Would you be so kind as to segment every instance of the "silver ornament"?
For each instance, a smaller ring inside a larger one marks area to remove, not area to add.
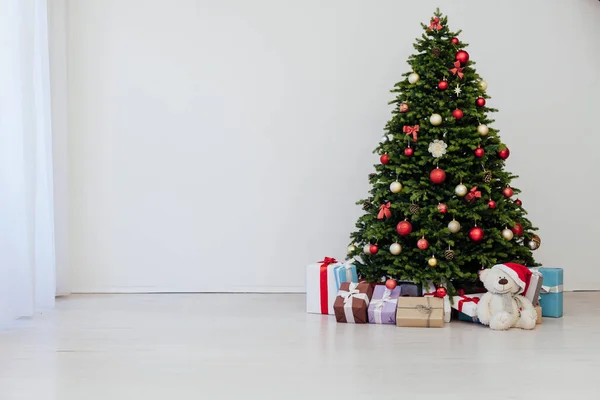
[[[410,84],[414,84],[418,82],[420,79],[420,77],[415,71],[408,76],[408,81]]]

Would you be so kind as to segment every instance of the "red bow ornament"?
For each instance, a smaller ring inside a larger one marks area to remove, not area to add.
[[[457,75],[461,80],[465,74],[462,72],[464,69],[459,61],[456,61],[454,64],[455,67],[449,70],[452,74]]]
[[[407,134],[408,135],[412,134],[414,142],[417,142],[417,133],[419,130],[419,125],[416,125],[412,127],[410,126],[405,125],[403,128],[403,132]]]
[[[380,206],[380,210],[378,214],[378,219],[389,218],[391,217],[391,210],[390,212],[391,203],[389,202],[385,204],[383,204]]]
[[[428,28],[428,30],[436,30],[438,31],[442,29],[443,28],[441,24],[440,23],[440,19],[437,17],[436,17],[431,20],[430,25]]]
[[[322,264],[321,267],[322,268],[326,268],[331,264],[337,263],[337,261],[335,258],[325,257],[324,258],[322,261],[318,261],[318,263]]]
[[[474,186],[470,191],[465,197],[465,200],[468,202],[472,202],[476,199],[474,198],[481,198],[481,192],[477,190],[477,186]]]

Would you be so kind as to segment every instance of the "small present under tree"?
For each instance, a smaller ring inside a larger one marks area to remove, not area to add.
[[[378,281],[383,277],[421,282],[430,280],[436,283],[476,280],[479,269],[510,261],[532,266],[536,265],[531,252],[541,243],[520,202],[515,196],[520,192],[512,183],[516,176],[504,170],[505,162],[511,152],[501,141],[489,114],[498,110],[488,107],[487,83],[478,75],[469,54],[464,50],[468,45],[459,39],[460,31],[454,32],[448,28],[447,19],[437,10],[428,25],[422,24],[424,32],[414,45],[417,52],[409,57],[408,62],[412,70],[404,74],[405,79],[396,84],[392,92],[397,93],[392,119],[387,123],[384,139],[374,151],[380,155],[380,163],[375,166],[376,172],[368,177],[372,186],[369,197],[357,203],[368,206],[356,224],[357,230],[353,234],[348,256],[356,258],[359,272],[367,280]]]

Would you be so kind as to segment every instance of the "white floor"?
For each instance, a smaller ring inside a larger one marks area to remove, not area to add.
[[[15,329],[0,332],[0,400],[52,400],[257,399],[504,399],[562,399],[576,395],[596,395],[600,365],[600,293],[566,293],[566,317],[557,320],[547,319],[533,332],[518,331],[495,332],[476,324],[453,322],[442,329],[397,328],[392,326],[336,324],[333,317],[304,314],[304,295],[97,295],[73,296],[59,301],[56,310],[19,323]]]

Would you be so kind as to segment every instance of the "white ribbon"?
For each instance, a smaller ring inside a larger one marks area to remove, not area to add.
[[[375,306],[374,313],[375,323],[382,324],[382,319],[381,314],[385,303],[397,304],[398,300],[391,298],[391,290],[386,288],[383,295],[381,299],[377,299],[372,301]]]
[[[347,323],[354,323],[355,321],[352,309],[353,298],[357,298],[365,301],[367,308],[369,304],[369,299],[366,293],[360,293],[356,288],[359,284],[351,281],[348,291],[340,290],[337,295],[340,296],[344,299],[344,312],[346,317]]]
[[[562,285],[552,286],[553,287],[547,286],[542,286],[541,289],[540,293],[544,294],[553,293],[562,293],[563,291],[563,285],[561,284]]]

